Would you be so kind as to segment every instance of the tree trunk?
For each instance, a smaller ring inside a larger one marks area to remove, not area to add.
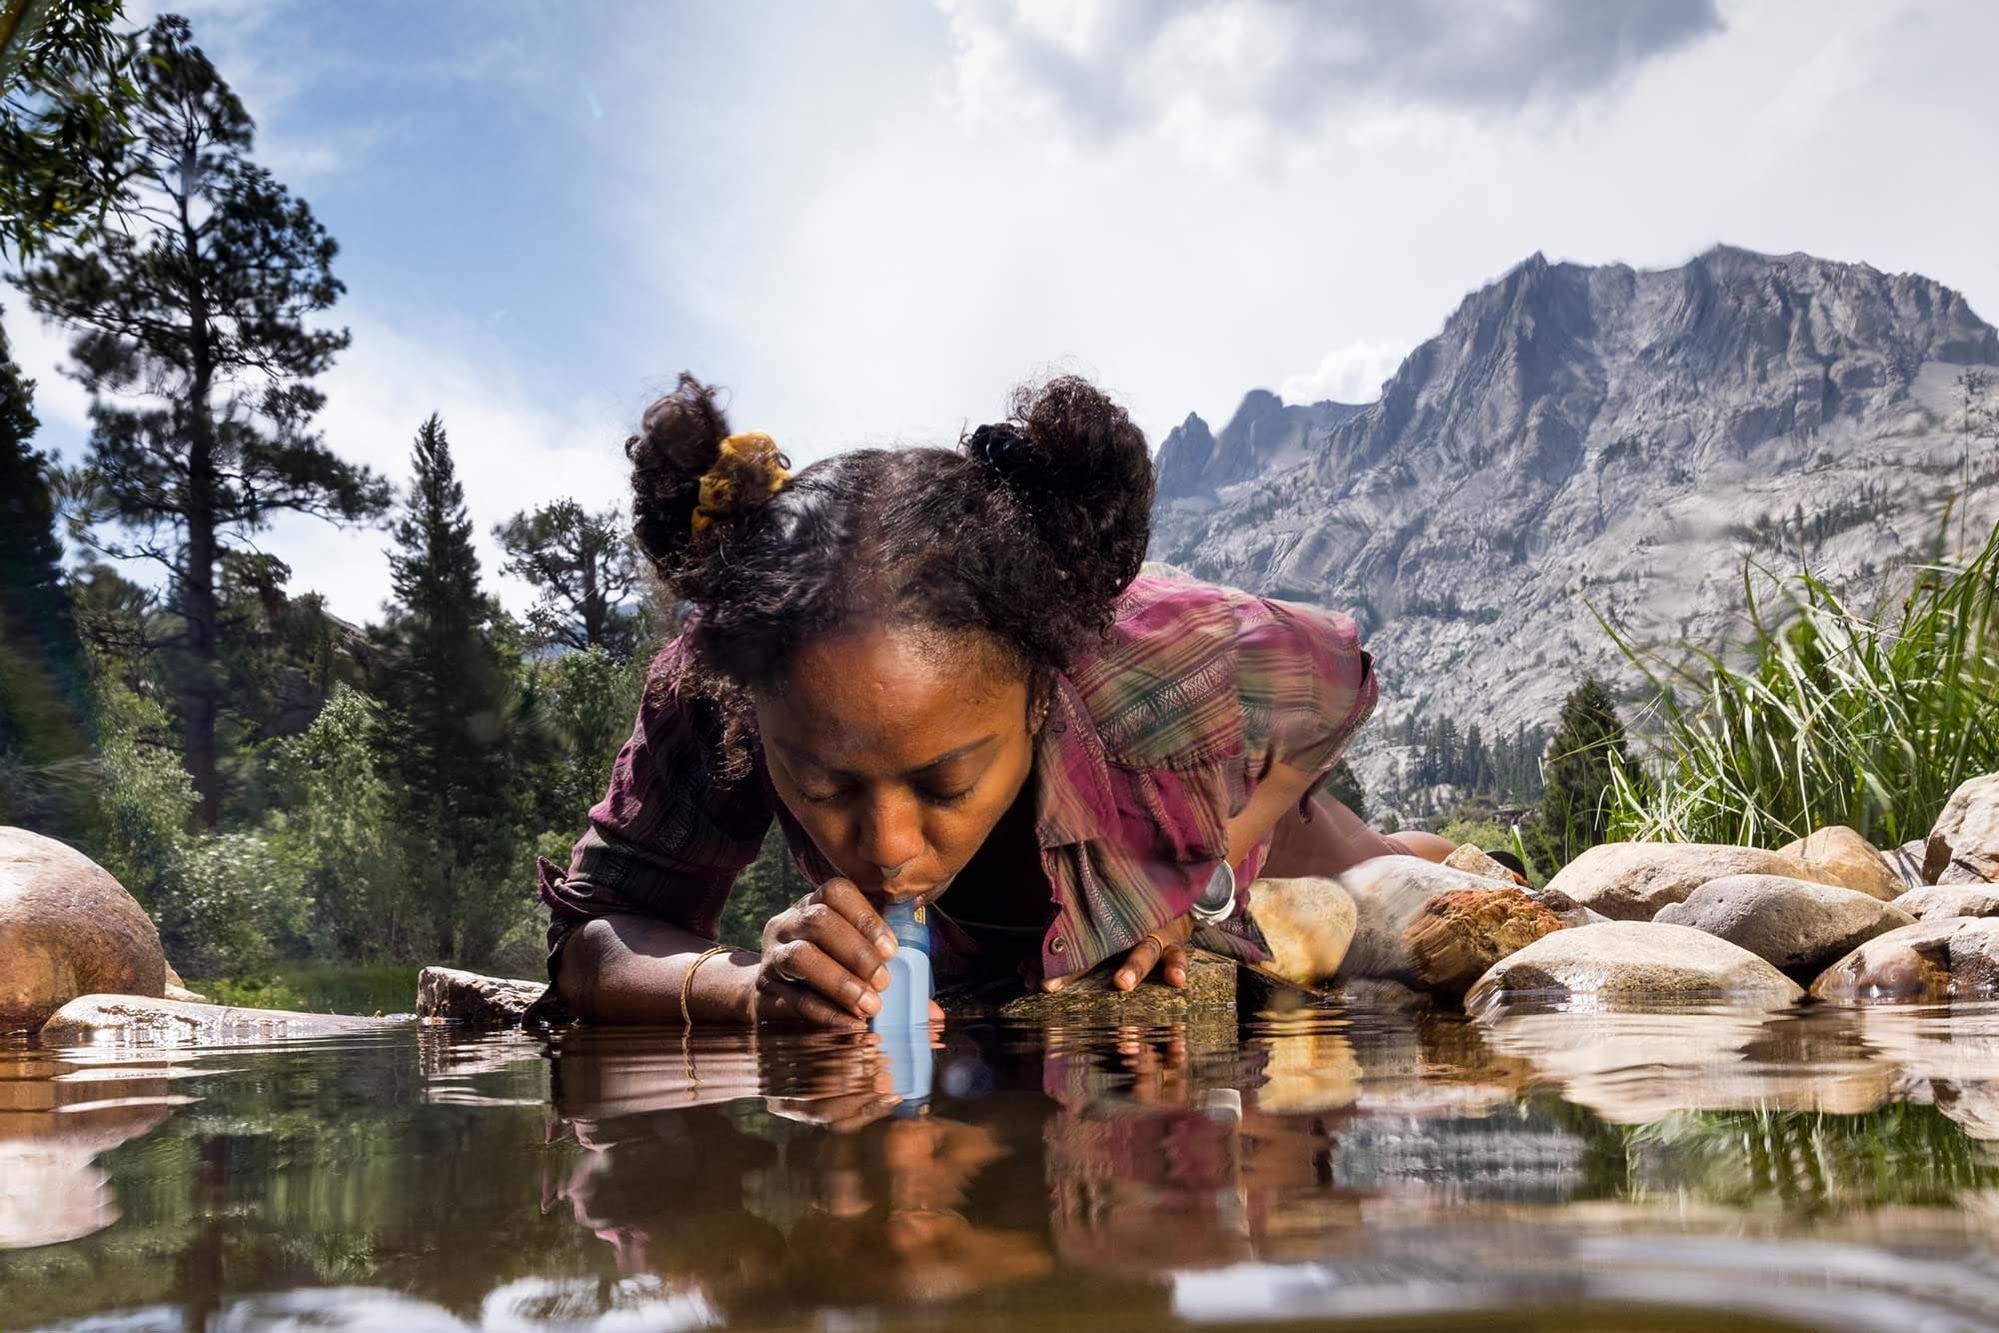
[[[216,744],[217,700],[218,620],[214,581],[217,558],[215,434],[209,399],[214,373],[211,324],[202,276],[198,239],[184,190],[178,199],[189,296],[190,381],[188,406],[187,550],[181,574],[181,604],[188,626],[191,669],[183,700],[187,768],[197,796],[195,818],[201,828],[214,829],[220,822],[220,784]]]

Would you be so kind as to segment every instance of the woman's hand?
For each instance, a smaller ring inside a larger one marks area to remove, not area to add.
[[[1167,984],[1176,988],[1185,986],[1187,979],[1186,943],[1191,938],[1192,921],[1190,916],[1182,916],[1173,922],[1150,933],[1130,953],[1113,978],[1113,985],[1128,992],[1158,969]]]
[[[823,1027],[863,1027],[881,1007],[880,993],[890,984],[886,962],[898,948],[890,928],[851,881],[834,877],[765,924],[754,998],[755,1014],[760,1022]]]

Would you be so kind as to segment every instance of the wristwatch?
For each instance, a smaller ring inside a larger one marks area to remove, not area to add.
[[[1213,925],[1231,916],[1235,909],[1237,886],[1235,874],[1225,860],[1218,863],[1206,886],[1192,904],[1191,913],[1195,920],[1205,925]]]

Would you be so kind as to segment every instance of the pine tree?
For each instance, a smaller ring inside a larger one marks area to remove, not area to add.
[[[192,40],[186,20],[166,15],[152,27],[138,72],[133,141],[121,170],[132,192],[123,227],[94,232],[85,247],[58,253],[21,279],[35,309],[81,330],[72,350],[79,379],[94,396],[90,459],[81,477],[92,522],[117,521],[119,536],[94,538],[107,555],[154,560],[168,570],[171,605],[183,624],[175,689],[200,822],[213,827],[221,814],[216,734],[219,705],[217,571],[222,555],[284,511],[344,521],[373,516],[385,509],[389,492],[379,478],[334,456],[310,427],[324,397],[311,383],[349,342],[346,332],[315,326],[344,290],[329,269],[337,247],[306,206],[250,160],[254,127],[243,106]]]
[[[1342,758],[1331,771],[1322,787],[1325,792],[1343,803],[1359,818],[1364,821],[1368,818],[1368,808],[1364,790],[1358,777],[1351,767],[1347,759]]]
[[[634,556],[616,508],[594,513],[568,498],[516,515],[493,531],[509,558],[502,571],[530,582],[540,599],[529,615],[529,625],[539,640],[581,650],[598,647],[620,661],[633,651],[633,618],[618,611],[637,582]]]
[[[505,775],[511,688],[501,655],[488,631],[498,609],[482,590],[469,516],[441,420],[434,415],[421,425],[414,442],[412,481],[393,532],[396,545],[390,556],[394,596],[373,691],[382,703],[373,741],[394,809],[414,841],[411,889],[422,893],[421,907],[433,924],[432,942],[439,958],[477,961],[509,923],[494,913],[494,896],[519,879],[504,862],[511,845],[512,792]]]
[[[75,841],[89,818],[87,672],[61,570],[61,547],[55,532],[55,512],[42,456],[29,445],[39,425],[32,409],[32,384],[12,360],[4,330],[0,330],[0,822],[26,825]]]
[[[1628,758],[1626,734],[1609,691],[1594,678],[1585,678],[1566,698],[1555,735],[1548,745],[1543,769],[1545,789],[1538,811],[1530,817],[1523,839],[1542,873],[1550,876],[1583,851],[1604,841],[1607,833],[1613,756],[1620,762]]]

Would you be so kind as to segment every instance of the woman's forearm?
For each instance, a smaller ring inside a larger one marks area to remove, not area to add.
[[[701,962],[687,991],[689,1014],[682,1015],[681,998],[688,972],[714,943],[700,935],[654,920],[630,915],[611,915],[587,922],[564,943],[555,988],[565,1006],[583,1020],[604,1023],[671,1023],[689,1020],[705,1024],[746,1024],[752,1021],[751,1002],[759,957],[751,950],[732,949]]]

